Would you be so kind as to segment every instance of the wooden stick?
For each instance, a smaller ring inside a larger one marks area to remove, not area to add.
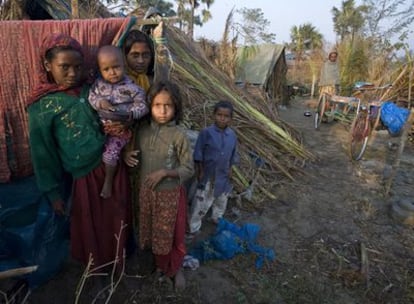
[[[0,272],[0,280],[18,276],[30,273],[36,271],[38,267],[36,264],[35,266],[31,266],[27,267],[17,268],[5,271]]]
[[[364,277],[367,288],[369,287],[369,261],[366,247],[362,241],[360,245],[361,253],[361,270],[360,268],[361,273]]]
[[[71,5],[72,19],[79,19],[79,4],[78,0],[71,0]]]
[[[412,67],[410,72],[409,73],[409,80],[408,97],[408,109],[411,109],[411,98],[412,86],[412,82],[414,70],[414,68]]]
[[[156,25],[160,23],[162,21],[165,23],[174,22],[180,20],[180,18],[176,17],[155,17],[157,18],[142,19],[136,20],[135,23],[137,25]]]
[[[414,120],[414,109],[411,109],[410,114],[408,119],[404,125],[399,146],[397,153],[396,158],[393,164],[391,173],[389,178],[386,184],[385,193],[386,196],[388,196],[394,179],[400,164],[401,155],[402,155],[405,145],[406,142]]]

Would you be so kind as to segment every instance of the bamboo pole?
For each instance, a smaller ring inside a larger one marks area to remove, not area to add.
[[[413,84],[412,80],[413,76],[414,68],[411,68],[409,75],[409,80],[408,97],[408,109],[411,109],[411,100],[412,84]]]
[[[406,142],[414,120],[414,109],[411,109],[409,117],[404,125],[399,146],[395,160],[392,167],[392,171],[388,180],[386,184],[385,195],[388,196],[394,179],[398,169],[400,165],[401,156],[403,152],[405,145]]]
[[[22,267],[0,272],[0,280],[10,278],[15,277],[33,272],[37,270],[38,266],[36,265],[37,266]]]
[[[71,0],[71,7],[72,19],[79,19],[80,15],[79,17],[79,4],[78,0]]]

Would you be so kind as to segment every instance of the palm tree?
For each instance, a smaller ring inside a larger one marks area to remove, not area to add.
[[[290,47],[292,51],[296,53],[296,67],[299,68],[300,63],[303,58],[306,51],[311,51],[308,62],[312,76],[312,82],[311,95],[314,96],[314,89],[317,77],[318,71],[318,64],[322,46],[323,44],[323,37],[321,33],[310,23],[306,23],[299,26],[293,26],[291,29],[291,40]]]
[[[194,25],[201,25],[206,22],[212,18],[211,12],[209,10],[210,6],[214,3],[214,0],[176,0],[177,6],[178,7],[177,12],[178,16],[181,18],[180,23],[181,30],[184,23],[188,24],[187,25],[187,33],[189,37],[193,38],[194,32]],[[196,15],[196,10],[203,4],[206,8],[202,9],[201,15]],[[189,9],[186,9],[186,5],[190,7]]]
[[[355,6],[355,0],[346,0],[341,2],[342,8],[340,9],[333,7],[332,10],[334,26],[334,30],[340,38],[341,41],[343,41],[345,37],[350,36],[352,41],[354,40],[355,34],[359,32],[363,29],[365,20],[364,15],[367,11],[368,7],[364,5]]]
[[[290,35],[291,39],[290,48],[295,52],[297,62],[304,58],[303,57],[306,50],[311,50],[320,49],[322,46],[323,37],[321,33],[310,23],[306,23],[299,26],[292,26]]]

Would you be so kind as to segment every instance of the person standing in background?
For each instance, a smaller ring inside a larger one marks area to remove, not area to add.
[[[338,54],[336,50],[332,50],[328,55],[328,60],[324,62],[321,71],[319,83],[319,94],[327,93],[333,95],[339,94],[340,76],[339,70],[339,66],[337,60]]]

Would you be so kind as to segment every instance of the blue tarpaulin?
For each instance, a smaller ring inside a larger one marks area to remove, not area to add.
[[[32,176],[7,183],[0,184],[0,271],[3,271],[15,268],[38,265],[38,269],[34,272],[29,274],[25,277],[31,288],[36,287],[48,280],[59,271],[62,264],[68,255],[69,249],[69,221],[67,217],[57,216],[53,211],[46,197],[41,194],[37,188],[34,176]]]

